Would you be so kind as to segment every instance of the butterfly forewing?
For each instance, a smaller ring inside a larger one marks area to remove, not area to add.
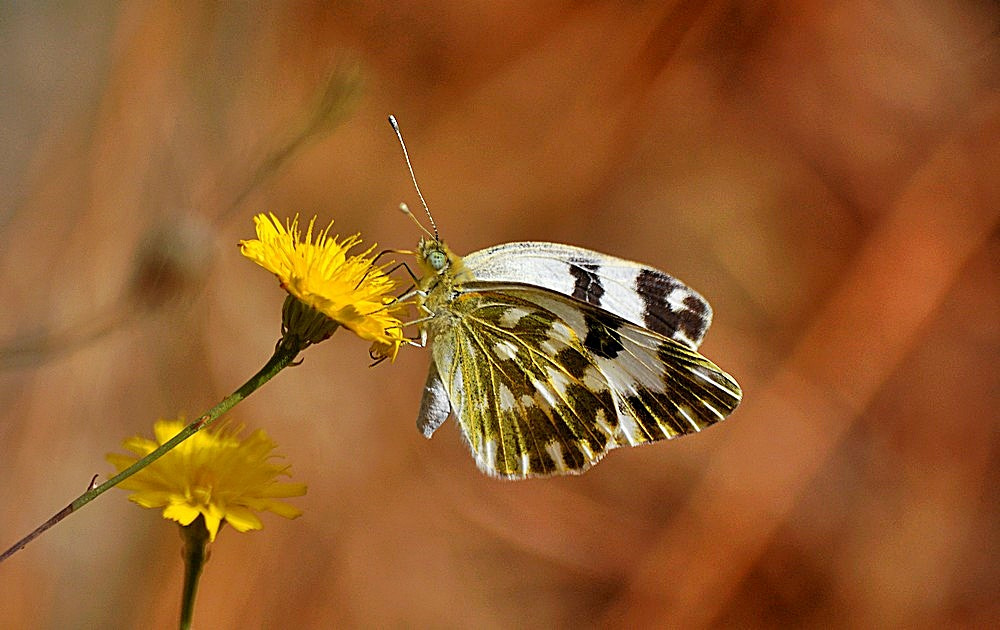
[[[475,252],[464,258],[464,263],[479,281],[528,282],[593,305],[610,312],[632,323],[676,340],[696,350],[711,323],[712,311],[707,301],[690,287],[666,273],[639,263],[564,244],[543,242],[513,242],[499,245]]]

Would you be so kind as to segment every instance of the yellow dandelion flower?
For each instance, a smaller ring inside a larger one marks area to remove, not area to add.
[[[297,216],[284,226],[273,214],[254,216],[257,239],[240,241],[242,254],[276,275],[282,288],[299,301],[323,314],[336,323],[349,329],[363,339],[373,342],[373,353],[394,358],[404,340],[400,321],[387,306],[394,301],[390,294],[397,286],[396,282],[384,274],[382,268],[372,266],[374,260],[368,257],[374,246],[357,255],[348,256],[346,252],[361,242],[358,235],[339,240],[329,235],[330,226],[314,234],[315,217],[310,221],[303,240]]]
[[[303,495],[306,491],[306,484],[281,482],[276,477],[289,475],[288,467],[271,463],[273,449],[277,446],[263,430],[257,430],[244,440],[238,437],[238,431],[203,430],[195,434],[162,457],[131,477],[121,482],[118,487],[135,492],[128,499],[145,508],[163,508],[163,516],[184,526],[190,525],[201,514],[212,542],[224,521],[240,532],[260,529],[264,526],[255,512],[269,511],[287,518],[295,518],[301,515],[300,510],[277,499]],[[109,454],[105,457],[120,472],[167,441],[183,429],[186,424],[181,420],[161,420],[154,424],[155,441],[137,435],[123,441],[123,447],[137,455]]]

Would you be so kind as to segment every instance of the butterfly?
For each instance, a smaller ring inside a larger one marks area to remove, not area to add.
[[[596,252],[557,243],[525,242],[502,244],[459,258],[440,239],[420,242],[416,259],[423,272],[416,294],[417,307],[425,316],[419,325],[432,357],[416,424],[427,438],[453,413],[480,470],[494,476],[513,479],[584,472],[613,448],[672,438],[699,431],[727,417],[741,401],[742,391],[734,379],[696,351],[711,321],[712,309],[701,296],[674,278],[656,269]]]
[[[703,297],[672,276],[648,266],[573,246],[546,242],[514,242],[495,246],[460,257],[442,242],[428,210],[434,232],[421,239],[414,255],[423,274],[410,294],[417,306],[420,344],[430,346],[431,360],[416,425],[427,439],[453,414],[479,469],[492,476],[511,479],[582,473],[617,446],[638,445],[697,432],[726,418],[739,404],[743,395],[738,382],[696,351],[712,320],[712,309]]]

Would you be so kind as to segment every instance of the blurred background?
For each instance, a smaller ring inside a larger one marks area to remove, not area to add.
[[[366,343],[344,332],[318,347],[235,410],[235,420],[270,433],[309,494],[289,501],[305,511],[295,522],[264,514],[265,530],[244,535],[224,527],[202,580],[194,623],[203,628],[441,627],[986,626],[1000,622],[998,401],[1000,214],[1000,9],[991,1],[847,1],[831,2],[268,3],[256,6],[171,2],[4,3],[0,8],[0,135],[0,547],[11,544],[84,490],[126,436],[151,433],[155,418],[199,414],[262,366],[278,337],[282,294],[272,276],[240,257],[235,243],[251,236],[254,213],[315,216],[382,248],[412,248],[420,235],[395,207],[419,205],[386,115],[395,112],[443,238],[460,254],[510,240],[553,240],[642,261],[678,276],[709,298],[717,314],[702,351],[742,382],[746,401],[725,424],[684,440],[616,451],[582,477],[509,483],[479,474],[452,421],[427,442],[414,427],[428,355],[405,347],[397,361],[370,369]],[[115,489],[0,565],[2,625],[41,628],[176,627],[183,571],[177,527]]]

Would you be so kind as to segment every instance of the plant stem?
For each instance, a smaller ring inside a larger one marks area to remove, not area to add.
[[[193,617],[195,599],[200,577],[208,558],[207,547],[209,540],[209,534],[203,516],[199,515],[197,519],[189,525],[181,527],[182,538],[185,542],[184,551],[185,569],[180,622],[180,630],[190,630]]]
[[[255,391],[294,361],[299,352],[308,344],[293,335],[287,335],[280,340],[274,353],[265,365],[244,384],[204,414],[189,424],[175,436],[153,451],[107,481],[95,487],[91,487],[65,507],[0,555],[0,564],[46,531],[97,497],[160,458],[190,436],[211,424],[230,409]]]

